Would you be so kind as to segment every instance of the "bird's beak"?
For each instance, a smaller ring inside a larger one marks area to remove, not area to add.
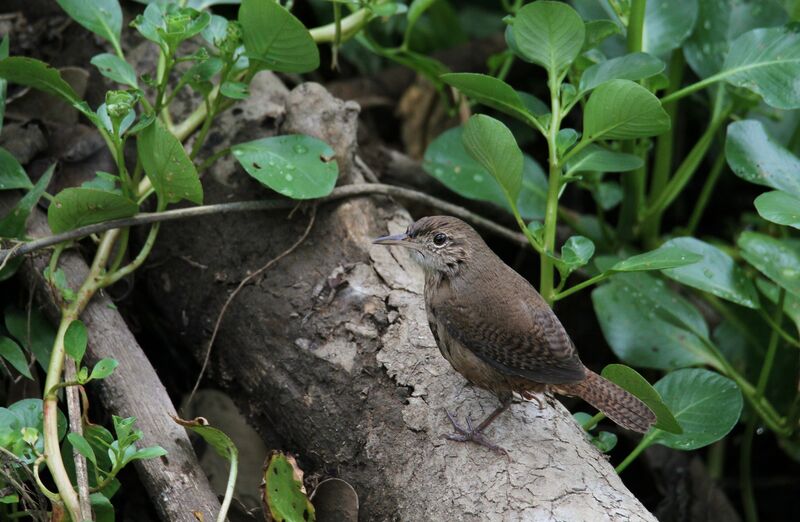
[[[411,245],[410,237],[405,233],[400,234],[392,235],[375,238],[372,242],[373,244],[384,245],[397,245],[409,247],[413,245]]]

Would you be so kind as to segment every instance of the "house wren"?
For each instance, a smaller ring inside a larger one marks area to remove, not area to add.
[[[532,392],[553,392],[563,395],[580,397],[624,428],[644,434],[656,420],[654,413],[636,397],[582,365],[575,347],[556,315],[529,282],[508,266],[489,248],[475,230],[459,219],[447,216],[424,217],[412,224],[405,233],[375,239],[374,244],[403,246],[411,250],[412,257],[422,266],[425,276],[424,298],[430,328],[442,354],[468,381],[497,395],[502,404],[475,428],[467,418],[467,428],[460,426],[448,412],[456,433],[446,436],[451,440],[475,442],[496,450],[502,450],[485,439],[482,432],[502,412],[510,406],[513,391],[527,397]]]

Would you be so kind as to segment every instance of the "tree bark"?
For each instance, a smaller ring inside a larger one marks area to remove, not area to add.
[[[493,424],[487,435],[510,452],[510,461],[475,445],[455,443],[441,437],[451,431],[444,409],[463,419],[468,414],[476,420],[496,407],[496,398],[471,387],[441,357],[428,328],[422,297],[423,276],[405,252],[370,245],[374,236],[403,231],[411,220],[406,211],[385,198],[360,198],[320,207],[310,237],[290,256],[280,261],[255,284],[244,287],[228,310],[211,355],[211,380],[228,391],[256,427],[269,425],[284,436],[286,449],[299,453],[307,474],[336,475],[353,484],[361,499],[361,520],[620,520],[655,521],[625,487],[603,455],[587,442],[583,432],[560,402],[540,409],[531,402],[515,404]],[[152,268],[143,279],[166,327],[199,361],[203,358],[214,323],[229,292],[244,277],[295,242],[306,226],[308,215],[275,213],[217,216],[163,226]],[[353,107],[331,97],[319,86],[301,85],[287,96],[284,132],[303,132],[330,140],[353,122]],[[266,191],[231,165],[220,165],[213,178],[204,180],[207,202],[266,197]],[[354,149],[331,142],[341,164],[350,165]],[[238,121],[238,125],[263,128],[264,119]],[[363,181],[356,170],[342,176],[353,183]]]
[[[136,460],[134,465],[162,520],[166,522],[197,522],[197,514],[202,514],[205,520],[213,520],[220,508],[218,500],[201,469],[185,429],[175,423],[172,419],[177,413],[157,374],[108,296],[101,292],[92,299],[81,317],[89,332],[89,342],[84,362],[91,367],[101,358],[115,358],[120,364],[110,377],[86,384],[91,391],[96,391],[105,409],[118,416],[137,418],[136,427],[144,432],[141,446],[161,445],[169,453],[160,459]],[[60,315],[56,302],[42,274],[49,260],[49,255],[36,255],[28,258],[21,268],[21,275],[36,288],[38,301],[52,320],[57,321]],[[78,253],[71,251],[62,254],[59,265],[64,271],[71,286],[76,289],[88,273],[88,266]],[[40,237],[50,234],[44,215],[36,209],[27,228],[30,237]],[[4,193],[0,198],[0,215],[5,215],[14,203]]]

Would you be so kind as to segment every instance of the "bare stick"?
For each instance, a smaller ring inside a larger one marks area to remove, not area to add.
[[[258,211],[293,208],[298,202],[287,199],[276,199],[274,200],[261,200],[207,205],[155,213],[141,213],[129,218],[123,218],[85,226],[66,232],[16,245],[10,249],[0,250],[0,266],[11,259],[67,241],[106,231],[112,229],[217,214],[248,211]],[[370,195],[384,195],[418,202],[435,208],[440,211],[460,218],[501,237],[522,245],[528,245],[526,238],[522,235],[464,208],[415,190],[384,184],[365,183],[365,184],[348,185],[335,188],[331,194],[315,201],[323,203],[346,198]]]

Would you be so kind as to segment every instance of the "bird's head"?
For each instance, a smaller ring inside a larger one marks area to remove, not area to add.
[[[422,218],[410,225],[405,233],[377,238],[372,243],[382,245],[397,245],[410,249],[412,257],[429,273],[442,272],[448,275],[454,275],[464,268],[477,251],[488,248],[474,229],[460,219],[449,216],[430,216]]]

